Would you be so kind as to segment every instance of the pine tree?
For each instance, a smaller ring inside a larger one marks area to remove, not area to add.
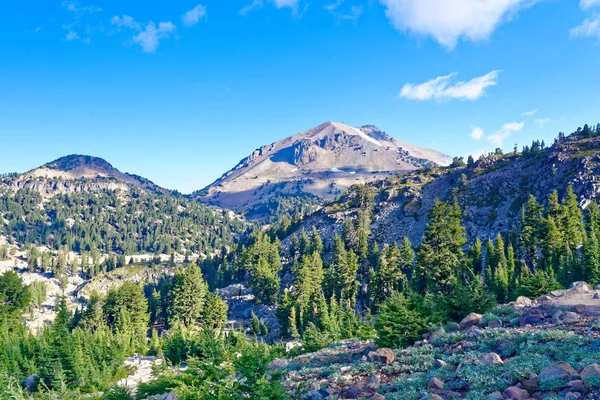
[[[471,247],[469,251],[469,264],[473,274],[481,274],[483,266],[482,244],[480,239],[476,237],[475,243]]]
[[[521,224],[520,245],[525,260],[532,265],[535,265],[537,261],[537,250],[540,245],[540,239],[542,232],[544,222],[543,211],[543,207],[539,204],[534,196],[530,195],[527,203],[523,210]]]
[[[462,213],[456,201],[452,204],[447,204],[436,199],[433,207],[429,214],[428,221],[423,239],[418,249],[418,253],[416,274],[426,289],[449,293],[455,283],[457,272],[464,262],[464,254],[462,249],[466,242],[464,228],[461,224]]]
[[[289,336],[293,338],[298,339],[300,336],[297,326],[297,314],[296,309],[297,308],[293,307],[290,312],[288,323],[288,328]]]
[[[595,232],[592,230],[589,235],[584,244],[582,254],[582,263],[585,269],[585,281],[594,285],[600,283],[600,247]]]
[[[203,328],[212,330],[213,331],[222,331],[226,324],[228,307],[226,303],[222,300],[217,291],[213,293],[208,293],[206,299],[205,305],[202,312],[201,319],[201,324]]]
[[[561,208],[561,223],[565,237],[568,243],[572,248],[576,248],[583,243],[585,232],[583,221],[583,215],[576,196],[571,186],[569,186]]]
[[[314,253],[315,252],[319,254],[323,254],[323,243],[321,238],[315,226],[313,226],[312,232],[311,236],[310,253]]]
[[[394,293],[382,304],[375,326],[378,336],[376,340],[377,344],[382,347],[398,348],[406,345],[409,341],[417,339],[426,329],[426,318],[412,308],[402,294]]]
[[[205,302],[208,291],[207,285],[203,279],[200,269],[196,264],[192,264],[185,267],[179,267],[175,273],[171,283],[171,287],[169,291],[169,302],[168,311],[170,324],[177,320],[182,322],[187,325],[191,324],[197,320],[201,315]]]
[[[305,230],[303,229],[302,229],[299,242],[299,252],[301,257],[305,256],[309,254],[310,254],[310,241],[308,236]]]
[[[251,332],[256,335],[260,334],[260,322],[258,318],[252,310],[251,319]]]

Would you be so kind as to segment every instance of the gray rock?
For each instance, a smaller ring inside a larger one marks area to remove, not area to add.
[[[36,391],[39,384],[40,380],[39,376],[36,374],[32,374],[26,378],[22,381],[22,385],[25,389],[31,393],[32,393]]]
[[[163,397],[162,396],[161,400],[177,400],[177,399],[174,392],[172,391],[168,393]]]
[[[593,380],[597,381],[600,380],[600,365],[599,365],[595,363],[587,366],[581,371],[580,375],[583,381],[588,385],[588,381],[593,381]]]
[[[532,304],[532,300],[524,296],[520,296],[512,303],[516,306],[525,307],[531,306]]]
[[[443,327],[439,327],[439,328],[432,332],[430,336],[431,340],[432,339],[445,335],[446,333],[445,329]]]
[[[483,317],[483,315],[475,313],[471,313],[461,321],[459,325],[461,329],[467,329],[476,325],[480,324]]]
[[[386,348],[381,348],[369,353],[368,357],[371,361],[383,363],[387,365],[391,364],[396,360],[396,356],[392,349]]]
[[[330,395],[330,391],[327,389],[316,389],[311,391],[307,394],[306,399],[311,400],[318,400],[327,399]]]
[[[434,366],[437,368],[443,368],[447,366],[447,363],[444,361],[440,359],[436,359],[434,362]]]
[[[501,392],[497,391],[495,391],[487,396],[487,400],[503,400],[504,398]]]
[[[510,386],[512,387],[507,388],[503,393],[504,398],[507,399],[516,400],[520,400],[529,399],[530,397],[528,392],[515,386]]]
[[[543,369],[539,375],[539,380],[542,385],[546,383],[551,383],[556,381],[560,381],[566,383],[579,377],[579,375],[576,370],[571,367],[568,363],[562,361],[553,364]]]
[[[428,389],[430,389],[443,390],[445,385],[443,381],[436,377],[432,377],[428,383]]]
[[[481,355],[480,360],[482,364],[489,365],[500,365],[504,364],[504,363],[501,358],[498,354],[491,352],[493,353],[486,353]]]
[[[569,290],[579,292],[587,292],[592,291],[592,289],[590,285],[585,282],[581,281],[577,281],[579,282],[573,282],[571,285]]]

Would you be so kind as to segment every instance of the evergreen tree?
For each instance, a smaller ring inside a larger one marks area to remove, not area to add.
[[[222,331],[226,324],[228,307],[226,303],[222,300],[217,291],[213,293],[207,293],[206,300],[201,317],[201,324],[203,328],[218,332]]]
[[[426,330],[427,322],[425,317],[411,307],[405,297],[401,294],[393,293],[388,298],[382,305],[375,326],[378,336],[376,340],[377,344],[382,347],[398,348],[404,346],[412,340],[416,340]]]
[[[452,204],[448,204],[436,199],[433,207],[429,214],[424,236],[418,250],[416,275],[425,289],[449,293],[455,283],[458,270],[464,262],[464,254],[462,249],[466,242],[464,228],[461,224],[462,213],[456,201]]]
[[[176,271],[170,286],[168,306],[169,323],[173,324],[177,319],[187,325],[191,324],[197,320],[201,315],[208,292],[208,288],[202,277],[200,269],[195,263],[190,265],[179,267]]]

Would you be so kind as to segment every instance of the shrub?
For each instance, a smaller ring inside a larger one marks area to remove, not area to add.
[[[377,344],[381,346],[396,348],[404,345],[410,341],[418,338],[420,334],[426,331],[427,323],[427,318],[409,306],[409,303],[403,295],[394,292],[385,302],[381,307],[379,317],[375,324],[375,328],[378,335],[376,339]]]

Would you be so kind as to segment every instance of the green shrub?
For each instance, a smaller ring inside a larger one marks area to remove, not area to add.
[[[427,330],[427,318],[415,310],[410,307],[409,303],[402,294],[393,293],[380,308],[380,313],[375,325],[378,336],[376,339],[376,343],[381,346],[396,348],[403,346],[412,340],[418,339],[420,335]]]

